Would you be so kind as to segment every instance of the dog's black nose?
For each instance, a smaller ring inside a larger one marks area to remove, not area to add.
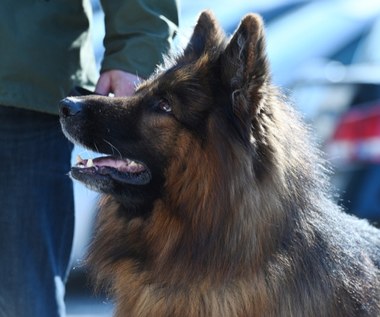
[[[78,99],[74,97],[69,97],[62,100],[61,99],[60,106],[60,113],[61,117],[68,117],[76,115],[81,112],[82,108],[82,102]]]

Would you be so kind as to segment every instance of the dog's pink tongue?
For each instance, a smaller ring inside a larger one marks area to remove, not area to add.
[[[144,166],[134,161],[126,159],[119,159],[112,157],[101,157],[93,160],[94,165],[99,167],[101,166],[105,166],[114,168],[121,172],[125,172],[134,173],[142,172],[145,169]]]
[[[131,160],[127,159],[118,159],[114,157],[100,157],[98,158],[85,160],[78,156],[77,161],[77,166],[82,168],[101,167],[110,167],[116,169],[121,172],[136,173],[144,171],[145,169],[143,165]]]

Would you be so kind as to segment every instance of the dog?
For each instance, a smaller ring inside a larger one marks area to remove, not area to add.
[[[263,20],[256,14],[246,15],[230,39],[225,35],[212,13],[206,11],[201,13],[189,42],[181,54],[172,57],[149,78],[138,86],[133,96],[118,98],[100,96],[68,97],[60,104],[60,119],[65,135],[73,142],[106,155],[93,159],[81,159],[71,170],[71,177],[102,194],[94,240],[91,246],[88,263],[98,284],[106,288],[115,298],[115,316],[198,317],[244,316],[249,317],[296,316],[321,317],[380,316],[380,231],[366,222],[344,213],[333,201],[328,180],[328,170],[300,117],[271,82],[270,69],[266,54]]]

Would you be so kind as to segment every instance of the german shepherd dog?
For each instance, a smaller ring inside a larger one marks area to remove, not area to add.
[[[97,227],[88,262],[99,284],[105,285],[114,298],[116,316],[176,317],[193,316],[221,317],[225,316],[266,317],[278,316],[321,317],[380,316],[380,232],[366,222],[345,214],[332,201],[326,179],[326,170],[318,152],[309,141],[308,130],[271,82],[265,48],[263,25],[261,18],[253,14],[246,15],[230,39],[226,37],[211,13],[206,11],[200,15],[189,43],[180,55],[174,57],[147,80],[139,85],[133,97],[116,98],[100,96],[68,97],[61,102],[61,122],[65,135],[74,142],[106,155],[92,160],[80,159],[71,172],[71,177],[102,193]]]

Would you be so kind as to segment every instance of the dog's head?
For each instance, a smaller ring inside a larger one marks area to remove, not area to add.
[[[264,47],[263,24],[261,18],[252,14],[246,16],[230,40],[225,35],[210,12],[202,12],[189,43],[182,55],[173,58],[170,65],[160,70],[137,88],[136,92],[132,97],[116,98],[100,96],[68,97],[61,102],[60,118],[64,133],[70,140],[94,151],[106,154],[104,156],[90,160],[79,159],[77,165],[72,168],[71,173],[72,177],[100,192],[113,195],[129,206],[145,206],[161,195],[167,179],[167,173],[174,161],[182,160],[177,165],[177,172],[188,169],[187,162],[194,154],[192,150],[205,148],[211,134],[232,134],[235,141],[245,146],[251,146],[254,121],[264,99],[262,91],[269,78]]]

